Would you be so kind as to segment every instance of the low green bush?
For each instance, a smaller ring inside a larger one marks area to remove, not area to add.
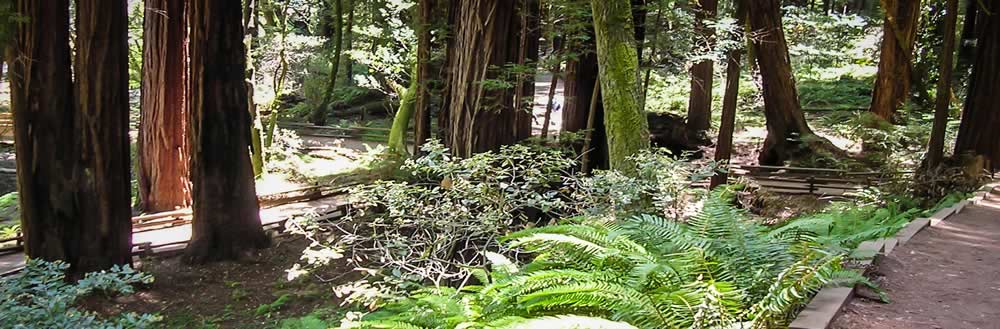
[[[20,275],[0,280],[0,329],[54,328],[59,329],[79,329],[106,328],[110,329],[133,328],[148,328],[161,319],[158,315],[126,313],[107,319],[102,319],[92,312],[80,309],[76,305],[77,300],[94,293],[101,293],[109,295],[128,295],[134,292],[133,284],[150,284],[154,279],[150,275],[137,272],[128,266],[116,266],[107,271],[86,274],[84,278],[75,283],[67,283],[64,272],[69,268],[68,264],[61,262],[47,262],[39,260],[29,260],[24,270]]]

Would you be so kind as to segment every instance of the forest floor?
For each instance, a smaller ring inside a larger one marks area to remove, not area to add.
[[[885,304],[862,298],[854,298],[831,327],[837,329],[860,328],[888,329],[917,328],[1000,328],[1000,313],[996,310],[1000,302],[1000,213],[1000,191],[994,190],[984,202],[966,208],[938,226],[927,228],[889,256],[881,259],[874,272],[875,280],[887,293],[892,302]]]
[[[341,283],[358,279],[359,274],[342,261],[314,272],[312,276],[289,281],[286,273],[299,259],[309,242],[300,236],[282,236],[274,239],[271,248],[263,250],[249,261],[215,263],[203,265],[188,265],[182,262],[180,257],[155,257],[143,260],[140,269],[154,276],[155,280],[151,285],[140,288],[136,294],[125,297],[111,298],[93,295],[82,303],[85,308],[106,315],[128,312],[159,314],[164,319],[159,325],[164,328],[206,329],[213,328],[276,328],[281,320],[315,314],[325,317],[344,311],[334,308],[342,303],[331,287]]]

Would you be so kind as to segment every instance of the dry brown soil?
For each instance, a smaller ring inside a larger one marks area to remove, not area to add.
[[[1000,328],[1000,195],[995,191],[987,202],[967,208],[938,226],[925,229],[906,244],[882,260],[875,271],[876,279],[889,295],[892,303],[884,304],[861,298],[854,298],[831,327],[837,329],[862,328],[893,329],[897,328],[988,329]]]

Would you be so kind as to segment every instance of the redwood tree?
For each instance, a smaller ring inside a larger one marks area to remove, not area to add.
[[[69,41],[69,5],[67,0],[57,0],[44,3],[24,0],[17,2],[17,14],[31,19],[18,23],[13,51],[21,60],[14,61],[12,79],[12,102],[15,118],[15,129],[22,226],[28,257],[50,260],[64,260],[71,265],[69,277],[78,279],[83,273],[106,269],[116,264],[130,263],[131,234],[128,125],[128,101],[127,18],[125,1],[77,0],[76,53],[76,70],[71,72]],[[72,80],[73,72],[78,80],[75,86]]]
[[[1000,169],[1000,110],[1000,96],[997,92],[997,87],[1000,83],[1000,54],[1000,17],[996,14],[1000,8],[1000,0],[983,0],[984,10],[995,14],[981,16],[977,24],[981,24],[981,31],[977,44],[978,52],[974,66],[955,150],[956,154],[965,153],[983,157],[986,161],[986,168],[994,172]]]
[[[78,118],[75,131],[77,140],[81,144],[79,158],[81,168],[79,204],[81,208],[81,258],[78,266],[88,269],[106,268],[113,264],[123,264],[131,262],[131,198],[129,122],[127,0],[77,0],[75,67]]]
[[[158,212],[191,206],[191,183],[189,177],[189,151],[187,137],[187,97],[186,80],[188,72],[186,0],[145,0],[146,11],[144,21],[143,72],[138,147],[138,173],[140,208],[148,212]]]
[[[690,70],[691,78],[691,88],[688,109],[687,125],[691,131],[701,132],[708,130],[711,126],[712,92],[714,73],[714,62],[710,60],[704,60],[693,65]],[[705,20],[714,19],[716,15],[718,4],[717,0],[699,0],[695,12],[695,29],[698,35],[698,40],[709,48],[713,47],[715,31],[705,23]]]
[[[238,259],[257,249],[266,247],[269,242],[262,229],[249,154],[251,117],[248,111],[248,90],[245,82],[247,62],[243,40],[242,7],[240,0],[192,0],[189,5],[191,74],[189,81],[189,119],[191,159],[190,166],[193,185],[193,209],[192,238],[186,252],[188,261],[196,263],[217,260]]]
[[[456,156],[466,157],[472,154],[496,149],[503,145],[512,144],[530,137],[530,115],[521,112],[515,101],[517,89],[524,88],[516,83],[516,79],[505,79],[504,67],[517,62],[520,54],[522,23],[517,7],[504,0],[483,0],[479,1],[452,1],[450,9],[452,32],[449,42],[447,59],[448,85],[440,118],[446,144]]]
[[[834,149],[828,142],[816,137],[809,127],[802,112],[792,71],[787,45],[782,26],[780,0],[753,0],[748,3],[748,11],[753,37],[753,50],[761,73],[766,123],[768,132],[758,161],[765,165],[779,165],[801,153],[818,146]],[[809,145],[805,145],[803,141],[810,141]]]
[[[885,17],[883,29],[883,37],[879,64],[870,111],[889,122],[894,121],[894,117],[898,108],[906,103],[909,98],[913,65],[912,60],[920,14],[920,0],[882,0]]]
[[[12,113],[15,119],[16,159],[21,221],[27,256],[47,260],[64,260],[73,265],[82,255],[78,254],[80,214],[76,201],[75,170],[77,151],[73,126],[77,115],[74,107],[69,36],[69,0],[54,0],[43,3],[32,0],[18,0],[16,6],[16,14],[31,20],[18,21],[10,58],[29,58],[33,60],[12,60],[10,67]]]
[[[608,142],[610,168],[626,171],[633,170],[628,157],[649,146],[649,134],[646,116],[641,107],[641,89],[639,83],[638,60],[636,49],[631,4],[626,0],[591,0],[592,5],[599,66],[599,76],[605,112],[604,117]]]
[[[595,111],[591,137],[590,149],[578,149],[578,153],[582,154],[586,152],[592,168],[604,169],[608,168],[607,157],[607,141],[605,132],[603,100],[599,90],[595,90],[599,71],[595,45],[591,38],[590,42],[583,43],[582,54],[567,61],[565,74],[564,93],[565,100],[562,113],[562,132],[579,132],[588,129],[588,121],[592,100],[597,97],[593,110]]]

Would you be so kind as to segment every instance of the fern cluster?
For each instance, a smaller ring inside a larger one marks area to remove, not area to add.
[[[364,317],[362,321],[345,323],[344,327],[359,328],[515,328],[534,321],[546,321],[546,328],[601,328],[614,327],[659,328],[767,328],[786,324],[791,314],[808,300],[816,290],[831,282],[858,281],[857,275],[841,268],[842,254],[827,252],[809,232],[791,229],[776,231],[747,220],[744,214],[730,205],[732,193],[721,188],[707,197],[701,213],[683,222],[647,215],[640,215],[608,221],[599,219],[576,219],[575,223],[522,230],[508,235],[503,239],[509,247],[535,254],[531,263],[520,266],[498,254],[486,255],[492,264],[488,270],[474,271],[482,285],[457,290],[446,288],[424,290],[401,302],[390,305]]]

